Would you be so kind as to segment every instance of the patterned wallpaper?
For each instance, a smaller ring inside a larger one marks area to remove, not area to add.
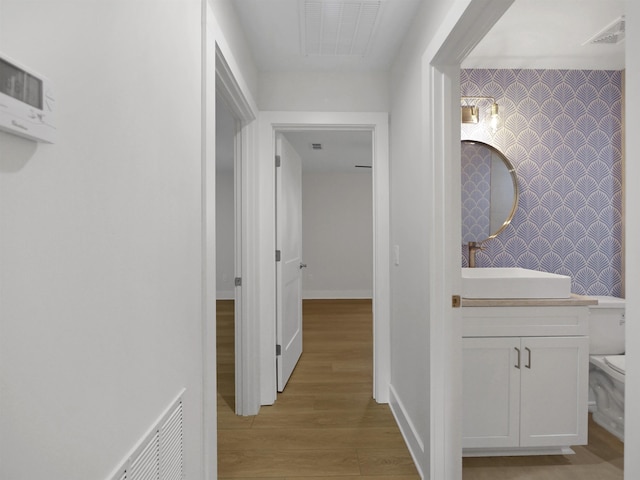
[[[623,296],[622,222],[622,107],[623,103],[622,71],[468,69],[461,72],[461,95],[494,96],[499,106],[501,120],[494,134],[489,125],[490,102],[477,101],[481,114],[480,124],[462,124],[461,138],[485,142],[502,151],[516,168],[520,193],[519,205],[512,223],[496,238],[483,243],[484,250],[476,252],[477,267],[520,267],[568,275],[572,277],[572,291],[579,294]],[[467,266],[467,247],[462,245],[462,265]]]
[[[470,241],[479,241],[488,238],[492,233],[490,227],[491,214],[490,210],[491,204],[491,163],[492,151],[478,144],[462,146],[461,153],[462,195],[462,240],[465,245]]]

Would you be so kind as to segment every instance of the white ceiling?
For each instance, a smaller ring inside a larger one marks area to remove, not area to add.
[[[264,72],[319,71],[384,71],[388,70],[418,7],[422,0],[381,0],[378,21],[369,49],[365,56],[341,56],[319,55],[304,56],[302,45],[302,29],[300,25],[301,12],[304,8],[304,0],[233,0],[234,5],[259,70]],[[353,0],[368,2],[372,0]]]
[[[302,159],[303,171],[308,172],[334,172],[371,173],[371,168],[363,168],[372,166],[372,132],[366,131],[315,130],[317,131],[305,131],[287,132],[283,134]],[[322,150],[314,150],[311,145],[317,143],[322,145]]]
[[[625,41],[618,44],[584,45],[594,36],[624,14],[625,0],[515,0],[510,8],[464,61],[462,68],[508,68],[623,69]],[[364,56],[303,55],[303,28],[299,27],[304,0],[233,0],[234,5],[259,71],[264,72],[313,72],[334,71],[347,72],[388,71],[391,67],[396,53],[422,0],[381,0],[376,27],[368,50]],[[288,132],[287,137],[303,159],[305,169],[356,171],[371,170],[353,168],[357,164],[371,165],[371,134],[364,132]],[[310,143],[324,143],[325,149],[319,152],[310,150]],[[350,0],[368,2],[373,0]]]
[[[516,0],[511,7],[477,46],[463,63],[463,68],[526,68],[619,70],[624,68],[624,41],[618,44],[584,44],[624,14],[625,0]]]
[[[625,0],[515,0],[511,7],[465,61],[462,67],[501,68],[567,68],[590,69],[624,69],[624,42],[618,45],[582,45],[624,13]],[[395,55],[422,0],[381,0],[377,26],[366,56],[304,56],[302,34],[304,27],[299,27],[304,0],[233,0],[234,5],[259,70],[264,72],[321,71],[386,71],[390,69]]]

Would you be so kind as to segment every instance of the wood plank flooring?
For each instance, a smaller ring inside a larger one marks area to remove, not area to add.
[[[377,404],[372,398],[372,325],[371,302],[367,300],[330,301],[308,300],[304,302],[304,341],[303,354],[285,390],[273,406],[262,407],[257,417],[236,417],[233,412],[233,302],[218,302],[218,459],[220,479],[309,480],[327,478],[338,480],[357,477],[363,479],[411,480],[420,478],[388,406]]]
[[[572,447],[575,455],[544,456],[463,458],[463,480],[600,480],[623,480],[624,475],[623,470],[624,444],[615,437],[594,422],[589,418],[589,445]]]
[[[233,301],[218,301],[218,447],[219,479],[314,480],[318,479],[347,480],[355,477],[372,480],[407,480],[420,478],[387,405],[377,405],[372,398],[372,330],[371,305],[369,301],[314,301],[304,301],[304,353],[285,390],[279,397],[275,405],[262,408],[259,415],[254,417],[239,417],[234,414],[234,362]],[[623,480],[623,443],[590,420],[588,446],[574,448],[576,455],[558,456],[463,458],[463,480]]]

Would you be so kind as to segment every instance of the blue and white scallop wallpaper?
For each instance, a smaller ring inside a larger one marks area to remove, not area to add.
[[[462,243],[466,244],[471,241],[479,241],[487,238],[494,232],[490,232],[491,214],[491,176],[492,152],[484,146],[474,144],[462,149],[461,155],[462,191]]]
[[[500,122],[494,133],[489,124],[490,101],[477,101],[481,118],[479,124],[462,124],[461,139],[486,142],[504,153],[514,166],[518,177],[519,203],[513,221],[497,238],[483,242],[484,250],[476,252],[477,267],[520,267],[568,275],[572,278],[572,291],[578,294],[624,296],[623,259],[622,122],[623,90],[622,71],[568,70],[467,69],[461,71],[461,96],[493,96],[499,105]],[[462,245],[462,266],[468,266],[467,247]]]

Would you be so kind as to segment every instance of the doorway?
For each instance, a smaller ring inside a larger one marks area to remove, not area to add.
[[[383,113],[317,112],[263,112],[260,119],[259,132],[261,184],[269,187],[260,192],[261,217],[271,220],[269,225],[262,225],[262,230],[265,234],[264,242],[260,245],[260,284],[272,288],[265,288],[259,298],[259,310],[264,313],[259,326],[260,358],[260,401],[262,405],[274,404],[277,395],[275,349],[276,339],[275,324],[276,320],[275,289],[273,282],[275,275],[274,253],[276,249],[275,238],[275,172],[273,155],[276,135],[279,131],[292,132],[315,130],[356,131],[370,132],[373,148],[372,176],[373,206],[373,312],[374,334],[374,374],[373,397],[380,403],[388,403],[389,367],[389,202],[388,161],[388,115]]]
[[[236,297],[236,273],[239,269],[237,258],[238,231],[236,227],[238,223],[237,210],[238,186],[236,180],[236,150],[235,146],[239,122],[223,98],[217,94],[216,101],[216,173],[215,178],[216,222],[216,364],[218,403],[218,415],[220,415],[220,403],[226,403],[225,411],[237,411],[236,379],[235,342],[228,342],[229,338],[235,339]]]
[[[292,188],[298,192],[290,197],[279,194],[278,198],[297,198],[298,205],[283,205],[281,200],[276,202],[276,217],[282,224],[284,213],[298,212],[297,229],[286,228],[286,237],[277,241],[278,249],[291,244],[301,246],[302,257],[293,265],[299,278],[298,291],[293,291],[283,279],[278,278],[276,291],[290,291],[291,295],[278,295],[278,303],[284,298],[296,297],[297,308],[277,308],[277,333],[281,331],[302,332],[305,328],[297,328],[296,313],[303,314],[302,303],[342,300],[370,300],[373,295],[373,195],[372,183],[373,143],[371,131],[329,130],[305,130],[279,133],[280,159],[276,183],[276,192]],[[282,348],[277,356],[278,392],[283,390],[290,372],[281,372],[281,366],[295,365],[300,355],[294,356],[290,348]],[[299,178],[292,184],[290,176],[284,174],[297,164]],[[277,275],[286,270],[283,265],[289,253],[283,249]],[[292,243],[293,234],[301,237]],[[284,335],[276,335],[281,343]]]

